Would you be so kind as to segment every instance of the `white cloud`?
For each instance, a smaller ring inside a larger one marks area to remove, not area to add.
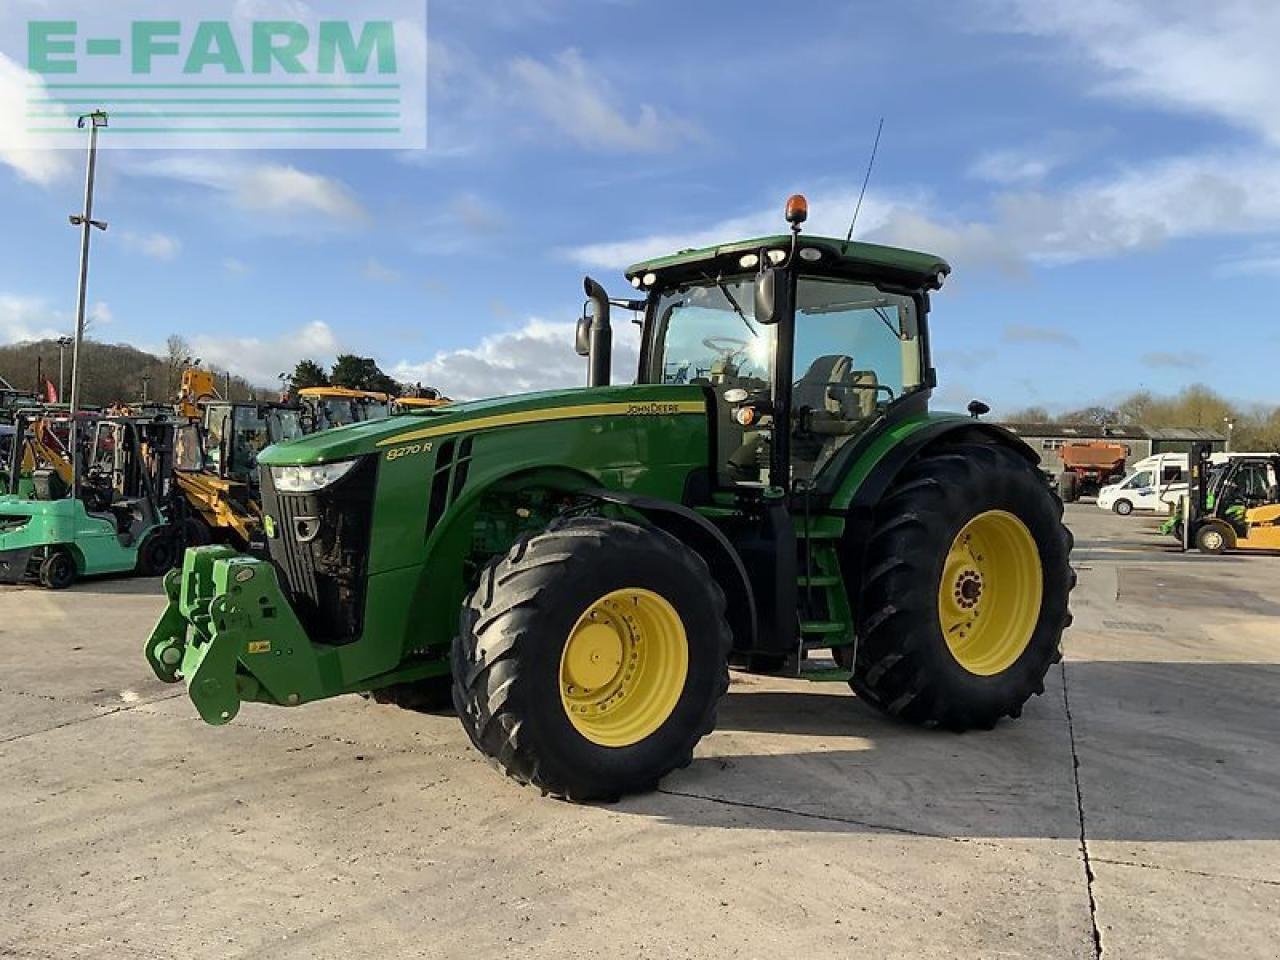
[[[0,162],[12,167],[23,179],[41,185],[47,185],[71,173],[74,169],[74,151],[50,149],[36,145],[34,137],[26,132],[29,121],[26,116],[28,97],[43,96],[43,86],[37,90],[29,90],[28,85],[39,78],[24,69],[4,54],[0,54]],[[58,123],[57,119],[47,119],[40,123]]]
[[[931,251],[963,267],[986,265],[1018,270],[1030,263],[1057,264],[1112,257],[1181,239],[1253,234],[1280,229],[1280,157],[1245,153],[1208,153],[1160,160],[1056,190],[1019,190],[997,194],[987,219],[961,220],[938,213],[928,195],[867,195],[857,233],[860,239]],[[617,241],[590,244],[565,251],[572,261],[590,268],[617,269],[646,258],[688,248],[783,232],[784,226],[778,207],[761,208],[688,232],[666,232]],[[811,220],[806,229],[815,235],[842,236],[847,226],[842,220],[853,208],[857,189],[836,187],[811,194]]]
[[[1141,360],[1143,364],[1149,367],[1159,369],[1174,369],[1187,370],[1196,369],[1204,365],[1205,360],[1203,356],[1185,351],[1178,352],[1166,351],[1154,351],[1142,355]]]
[[[447,219],[448,223],[455,223],[476,234],[492,234],[502,230],[506,221],[502,213],[492,204],[473,193],[465,192],[455,197],[449,205]]]
[[[382,283],[393,283],[399,281],[403,275],[398,271],[385,265],[373,257],[368,257],[362,269],[362,275],[367,279]]]
[[[996,29],[1060,38],[1090,62],[1103,79],[1098,93],[1167,108],[1215,116],[1244,129],[1255,131],[1274,144],[1280,144],[1280,60],[1275,51],[1276,38],[1280,36],[1280,5],[1271,0],[1220,0],[1214,3],[1189,0],[986,0]]]
[[[1280,276],[1280,243],[1264,243],[1254,247],[1247,252],[1221,261],[1215,268],[1214,272],[1216,276],[1227,278],[1241,276]]]
[[[668,149],[682,142],[701,137],[695,125],[644,103],[630,113],[617,102],[617,97],[607,79],[588,65],[577,50],[567,49],[546,62],[523,56],[511,62],[509,69],[520,101],[569,138],[587,149],[626,152],[654,152]]]
[[[113,322],[115,318],[113,313],[108,304],[102,301],[96,301],[89,306],[86,316],[86,325],[95,324],[108,324]]]
[[[238,258],[228,257],[223,260],[222,264],[225,271],[232,274],[239,275],[244,275],[251,272],[251,267],[246,263]]]
[[[126,247],[150,258],[162,261],[172,261],[178,256],[182,248],[182,242],[177,238],[167,234],[156,232],[141,234],[126,231],[120,234],[121,240]]]
[[[1057,328],[1025,323],[1015,323],[1006,325],[1002,334],[1002,341],[1012,344],[1043,344],[1074,347],[1079,345],[1077,338],[1063,330]]]
[[[285,226],[308,216],[336,224],[349,226],[366,222],[370,216],[345,184],[334,178],[302,170],[290,165],[229,160],[225,156],[192,152],[136,161],[126,168],[126,172],[138,175],[166,178],[215,190],[224,194],[239,208],[252,214],[267,214],[276,219],[267,221],[267,226]]]
[[[1057,158],[1039,151],[1024,149],[1006,149],[986,152],[976,158],[967,171],[971,177],[1002,185],[1032,183],[1042,181],[1060,162]]]
[[[313,359],[323,363],[330,361],[340,349],[340,343],[332,328],[322,321],[314,321],[299,328],[271,338],[249,337],[225,337],[203,334],[190,337],[193,355],[240,376],[259,386],[273,386],[279,383],[278,374],[291,371],[299,359]]]
[[[55,310],[42,298],[0,293],[0,345],[52,338],[69,334],[75,321],[65,313]]]
[[[470,399],[586,385],[586,360],[575,353],[573,347],[574,323],[551,323],[532,317],[519,328],[484,337],[476,347],[439,352],[432,359],[420,362],[401,361],[388,372],[398,380],[436,387],[455,399]],[[618,383],[634,382],[638,358],[638,340],[633,324],[614,322],[613,378]]]

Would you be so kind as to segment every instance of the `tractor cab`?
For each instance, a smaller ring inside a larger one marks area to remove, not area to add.
[[[628,303],[645,310],[638,384],[693,384],[703,387],[715,405],[715,478],[717,487],[833,493],[860,438],[885,420],[924,414],[934,381],[925,333],[930,291],[938,289],[950,270],[945,261],[927,254],[798,234],[805,215],[802,198],[793,198],[786,211],[793,233],[697,250],[634,265],[626,273],[633,286],[647,293],[646,300]]]
[[[175,474],[183,505],[183,540],[190,545],[205,545],[226,535],[243,546],[255,545],[261,538],[258,475],[258,457],[267,446],[303,437],[302,410],[296,406],[273,403],[234,403],[217,400],[201,403],[201,420],[180,426],[176,439]]]
[[[391,413],[397,415],[435,408],[449,404],[453,401],[434,387],[425,387],[418,383],[393,401]]]
[[[336,427],[388,417],[391,413],[392,398],[385,393],[330,386],[301,388],[297,393],[302,406],[302,428],[305,433],[311,433]]]
[[[234,403],[223,401],[211,401],[201,404],[200,421],[180,428],[178,469],[189,471],[207,470],[222,478],[250,484],[257,483],[257,455],[269,445],[303,437],[302,410],[297,406],[273,403]]]

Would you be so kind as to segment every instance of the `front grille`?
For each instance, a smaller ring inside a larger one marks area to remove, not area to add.
[[[268,466],[260,469],[263,513],[271,518],[275,533],[267,541],[271,559],[287,591],[295,613],[313,641],[337,645],[355,642],[361,634],[365,595],[365,581],[377,468],[377,456],[365,457],[351,472],[327,489],[311,494],[283,493],[275,489]]]

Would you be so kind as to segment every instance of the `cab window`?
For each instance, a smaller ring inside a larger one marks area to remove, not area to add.
[[[911,297],[885,292],[872,285],[840,280],[801,277],[797,282],[793,390],[793,477],[802,478],[818,475],[839,449],[866,430],[893,401],[923,385],[923,364],[916,304]]]
[[[1124,486],[1125,489],[1134,489],[1153,486],[1153,474],[1149,471],[1142,471],[1134,474]]]

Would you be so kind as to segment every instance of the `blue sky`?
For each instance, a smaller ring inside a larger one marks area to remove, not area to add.
[[[1212,6],[1180,0],[906,0],[893,5],[865,2],[604,2],[431,0],[428,49],[430,104],[427,151],[107,151],[102,158],[98,212],[112,227],[96,241],[91,289],[95,337],[158,348],[178,331],[204,356],[268,383],[303,355],[326,361],[339,350],[374,356],[386,370],[464,396],[579,383],[584,371],[568,345],[585,270],[621,294],[627,261],[685,246],[777,231],[788,192],[809,194],[814,232],[843,233],[859,187],[877,117],[886,116],[881,152],[857,232],[861,238],[929,249],[950,259],[956,272],[934,303],[933,329],[944,403],[982,396],[1004,410],[1035,403],[1062,410],[1144,388],[1166,393],[1198,379],[1243,402],[1274,402],[1280,331],[1271,302],[1280,264],[1280,7],[1270,0],[1225,0]],[[0,343],[65,331],[73,308],[77,237],[64,218],[79,205],[80,154],[29,151],[0,133]],[[22,74],[16,20],[0,19],[0,131]]]

